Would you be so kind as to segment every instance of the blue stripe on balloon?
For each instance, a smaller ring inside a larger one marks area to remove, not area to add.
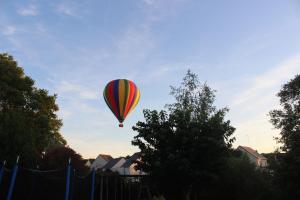
[[[119,80],[115,80],[113,84],[114,84],[113,87],[114,87],[113,89],[114,95],[114,99],[116,103],[117,107],[117,117],[119,121],[121,120],[120,116],[120,112],[119,97]]]

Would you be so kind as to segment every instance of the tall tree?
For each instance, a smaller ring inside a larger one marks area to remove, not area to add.
[[[66,147],[62,146],[60,147],[52,148],[45,152],[45,155],[43,155],[40,163],[40,167],[42,170],[46,170],[61,169],[65,168],[68,164],[69,159],[71,159],[72,167],[77,170],[75,171],[80,174],[85,174],[89,172],[89,168],[85,165],[85,161],[80,154],[76,153],[74,150],[69,147]]]
[[[284,189],[284,193],[288,199],[300,199],[300,157],[300,75],[296,75],[294,78],[284,85],[278,94],[280,99],[281,109],[277,109],[270,112],[271,122],[277,129],[280,129],[280,137],[277,138],[277,141],[282,144],[281,151],[284,153],[279,160],[279,168],[277,171],[277,176],[282,188]]]
[[[222,170],[225,166],[225,159],[228,155],[228,151],[234,139],[232,136],[235,128],[230,125],[230,121],[224,119],[228,108],[218,109],[214,106],[215,95],[215,91],[205,84],[200,84],[197,75],[188,70],[180,87],[171,87],[171,93],[175,98],[175,103],[167,105],[168,111],[144,110],[145,123],[140,121],[132,129],[138,133],[134,138],[132,144],[140,148],[142,155],[142,161],[138,163],[138,167],[159,179],[160,188],[164,188],[169,199],[189,199],[191,191],[195,186],[202,186],[196,188],[205,190],[207,186],[218,180]],[[181,191],[181,196],[175,193]]]
[[[66,142],[59,132],[62,122],[55,113],[57,112],[59,108],[55,102],[56,98],[56,95],[49,95],[47,90],[39,89],[34,86],[34,81],[29,77],[25,75],[23,70],[11,56],[7,54],[0,54],[0,148],[0,160],[7,160],[9,164],[13,164],[17,156],[20,155],[21,157],[20,161],[27,165],[35,165],[37,162],[42,152],[52,145],[65,145]]]

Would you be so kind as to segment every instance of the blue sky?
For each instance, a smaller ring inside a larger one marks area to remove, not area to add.
[[[201,81],[206,82],[217,91],[216,95],[217,99],[216,103],[219,108],[226,106],[230,109],[227,117],[237,129],[235,133],[236,141],[234,146],[241,145],[251,146],[261,152],[269,152],[278,147],[273,138],[279,133],[272,126],[267,115],[270,110],[278,107],[278,99],[275,95],[283,84],[300,72],[300,3],[295,0],[250,0],[246,1],[230,0],[223,1],[209,0],[126,0],[55,1],[12,1],[0,0],[0,51],[12,54],[28,75],[36,80],[36,85],[49,90],[51,94],[58,94],[57,102],[60,108],[58,115],[63,119],[64,125],[61,130],[69,145],[85,157],[94,157],[101,153],[108,153],[114,156],[127,155],[137,151],[136,147],[131,146],[131,140],[135,134],[131,128],[138,120],[143,120],[142,110],[146,108],[153,109],[163,109],[165,104],[175,101],[169,94],[169,85],[178,85],[188,68],[198,74]],[[137,107],[126,119],[124,128],[120,129],[116,120],[105,104],[101,92],[108,81],[117,78],[125,78],[134,80],[141,90],[141,99]]]

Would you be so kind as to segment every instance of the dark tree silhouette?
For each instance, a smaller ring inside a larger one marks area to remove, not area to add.
[[[199,83],[197,75],[188,71],[180,87],[171,87],[171,93],[175,98],[176,102],[167,106],[169,111],[144,110],[145,123],[140,121],[132,129],[138,133],[134,138],[132,144],[140,148],[142,155],[142,161],[138,163],[138,167],[147,172],[158,179],[157,183],[165,192],[167,199],[190,199],[190,195],[193,188],[197,186],[197,189],[204,190],[220,178],[220,175],[225,166],[225,161],[234,138],[231,137],[235,129],[230,125],[230,121],[224,119],[228,109],[226,108],[218,109],[214,106],[215,92],[208,85]]]
[[[280,99],[281,109],[274,110],[270,112],[271,121],[275,128],[280,129],[280,137],[276,140],[282,144],[281,151],[284,153],[277,156],[279,164],[278,168],[275,172],[286,199],[300,199],[300,156],[300,75],[296,75],[294,79],[291,80],[283,86],[278,95]]]
[[[55,145],[65,145],[66,142],[59,132],[62,122],[55,113],[60,109],[56,103],[56,95],[49,95],[47,90],[39,89],[34,85],[34,81],[29,77],[25,75],[23,70],[11,56],[7,54],[0,54],[0,148],[0,160],[7,160],[9,165],[12,165],[15,161],[17,156],[20,155],[22,164],[29,166],[36,166],[37,163],[43,151],[44,151],[49,147]]]
[[[42,170],[46,170],[61,169],[65,168],[68,164],[69,159],[71,159],[72,167],[80,174],[85,174],[89,172],[89,168],[85,165],[86,161],[83,159],[81,155],[77,153],[72,149],[68,147],[58,147],[51,149],[45,153],[40,162],[40,167]]]

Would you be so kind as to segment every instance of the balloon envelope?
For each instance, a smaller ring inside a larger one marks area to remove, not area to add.
[[[106,103],[110,109],[119,121],[120,125],[118,126],[123,127],[122,123],[125,119],[128,114],[134,109],[138,102],[140,97],[140,91],[137,87],[132,81],[124,79],[119,79],[111,81],[105,86],[105,88],[103,94]]]

